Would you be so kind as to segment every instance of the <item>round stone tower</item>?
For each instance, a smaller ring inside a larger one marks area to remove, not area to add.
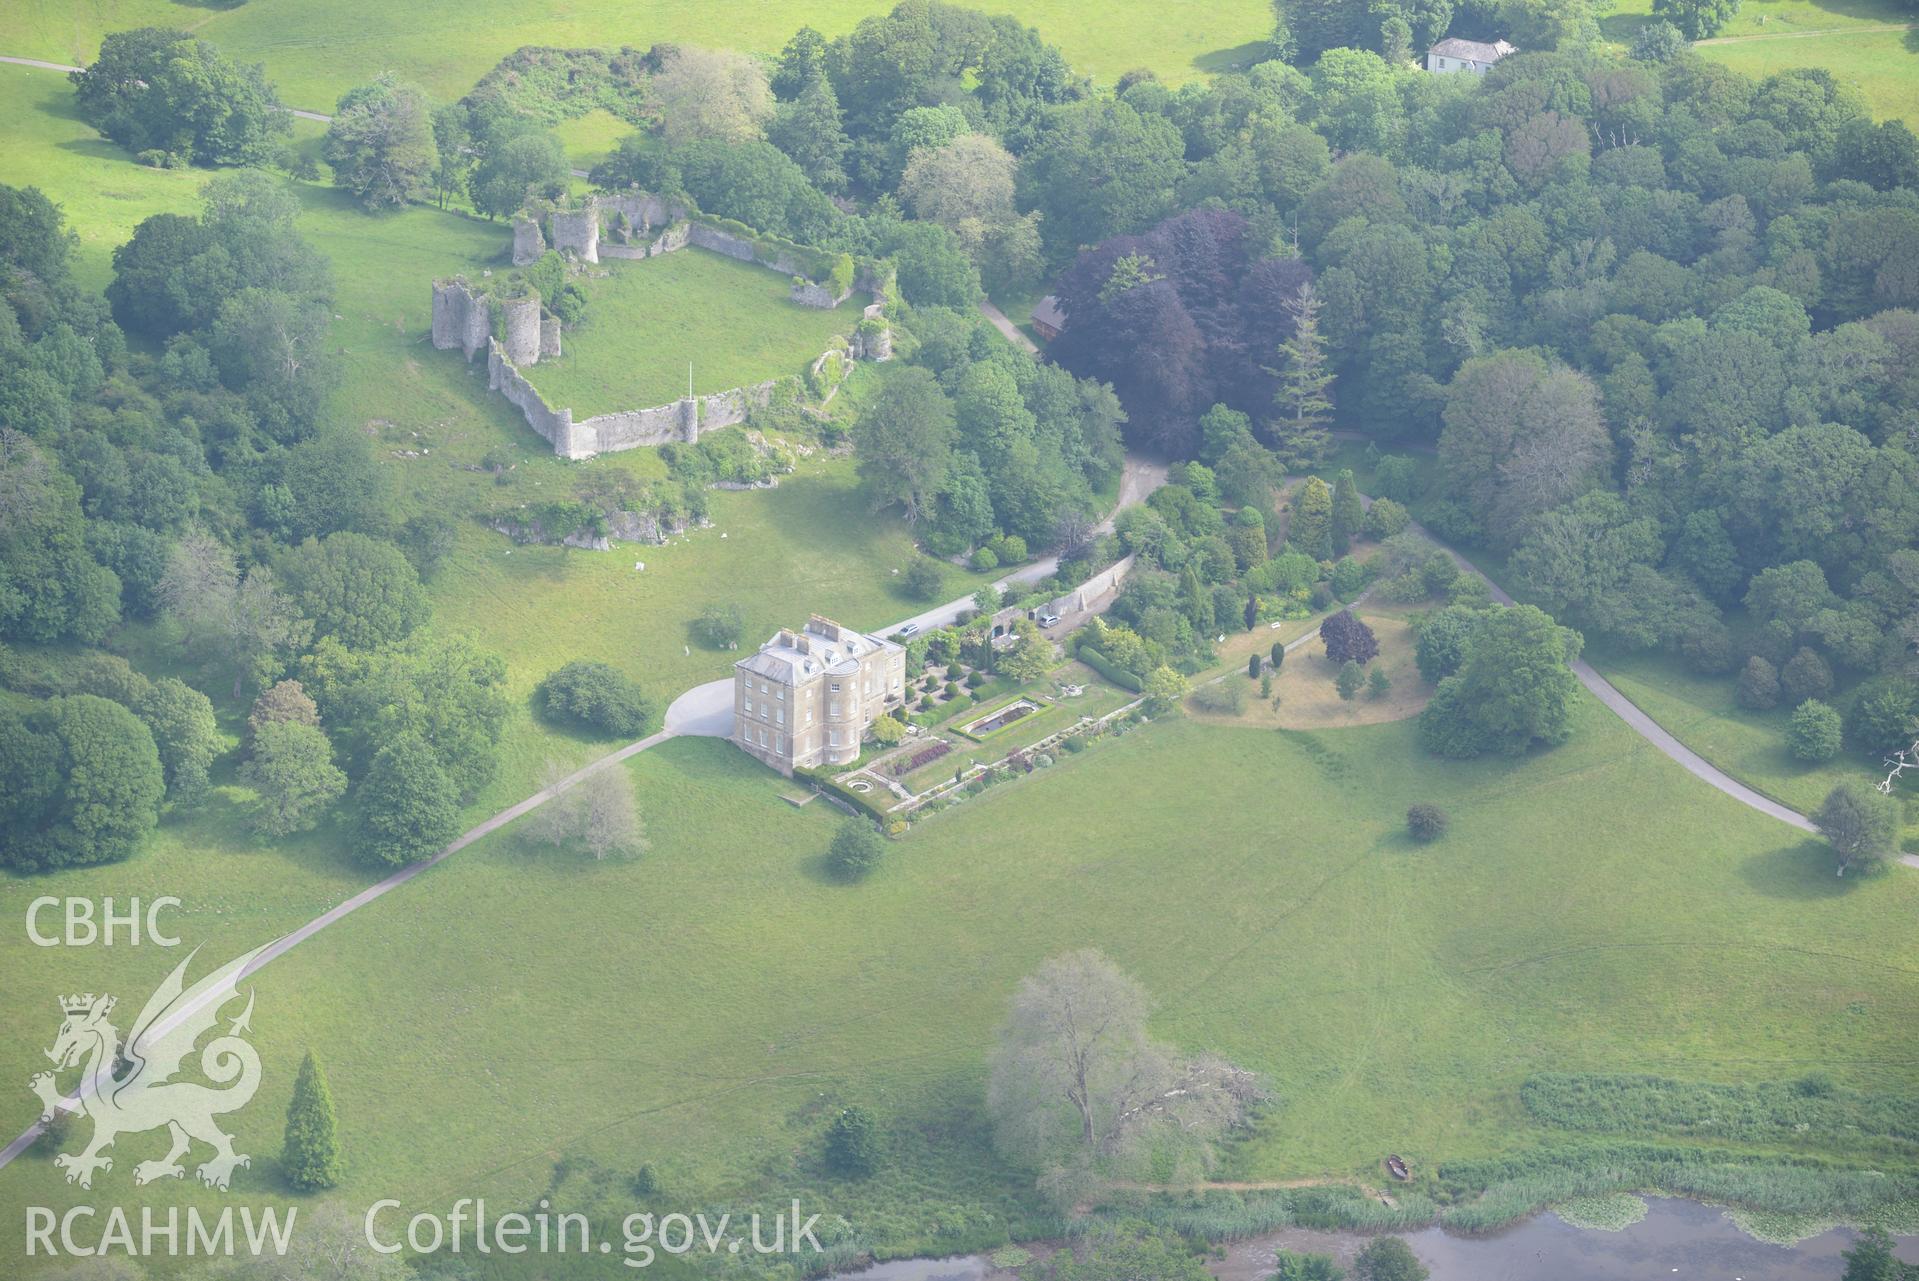
[[[506,301],[501,304],[503,316],[503,334],[502,345],[507,359],[517,366],[529,365],[538,362],[541,351],[541,303],[536,295],[530,298]]]

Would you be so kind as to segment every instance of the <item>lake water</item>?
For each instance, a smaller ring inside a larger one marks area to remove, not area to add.
[[[1721,1208],[1681,1199],[1649,1199],[1647,1218],[1621,1231],[1581,1230],[1548,1212],[1492,1236],[1456,1237],[1432,1227],[1405,1237],[1435,1281],[1682,1281],[1837,1281],[1844,1269],[1841,1254],[1858,1236],[1850,1229],[1836,1229],[1786,1247],[1757,1240],[1740,1230]],[[1289,1230],[1231,1245],[1225,1259],[1210,1268],[1221,1281],[1261,1281],[1272,1274],[1278,1248],[1334,1254],[1347,1263],[1367,1239],[1353,1234]],[[841,1275],[847,1281],[1010,1281],[1011,1274],[997,1271],[981,1256],[900,1260]],[[1919,1263],[1919,1237],[1900,1237],[1900,1258]]]

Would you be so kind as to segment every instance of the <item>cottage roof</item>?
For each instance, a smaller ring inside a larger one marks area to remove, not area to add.
[[[1432,55],[1489,63],[1496,62],[1507,55],[1516,52],[1516,48],[1505,40],[1490,43],[1453,37],[1448,37],[1437,42],[1428,52]]]
[[[1057,331],[1063,329],[1066,324],[1066,316],[1055,296],[1048,294],[1040,299],[1031,312],[1031,319],[1037,324],[1045,326]]]

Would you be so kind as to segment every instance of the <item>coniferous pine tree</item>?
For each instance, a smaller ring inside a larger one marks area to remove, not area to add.
[[[1317,322],[1321,304],[1310,282],[1299,289],[1284,305],[1293,325],[1291,336],[1278,347],[1279,366],[1272,371],[1281,381],[1275,397],[1277,415],[1273,422],[1276,455],[1287,468],[1298,471],[1317,465],[1329,453],[1330,439],[1327,429],[1333,412],[1332,387],[1335,378]]]
[[[318,1191],[336,1186],[343,1174],[333,1104],[324,1073],[311,1050],[302,1062],[288,1110],[282,1164],[288,1182],[301,1191]]]
[[[1328,560],[1332,554],[1331,530],[1333,501],[1332,489],[1317,476],[1309,476],[1292,500],[1287,540],[1292,547],[1317,560]]]
[[[1351,469],[1342,469],[1336,476],[1332,497],[1331,542],[1335,556],[1343,555],[1349,550],[1352,539],[1362,532],[1365,516],[1365,510],[1357,490],[1355,478]]]

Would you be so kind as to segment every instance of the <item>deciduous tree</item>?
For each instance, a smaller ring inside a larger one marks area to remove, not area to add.
[[[1524,534],[1529,519],[1580,494],[1600,481],[1611,461],[1611,444],[1599,407],[1596,387],[1586,376],[1531,352],[1504,351],[1468,361],[1453,378],[1447,397],[1439,449],[1441,471],[1452,494],[1467,504],[1499,547],[1512,548]]]
[[[1341,664],[1351,662],[1363,666],[1377,656],[1379,651],[1377,639],[1371,628],[1345,608],[1325,618],[1319,630],[1328,661]]]
[[[1354,1260],[1354,1281],[1426,1281],[1430,1273],[1401,1238],[1394,1236],[1375,1236]]]
[[[648,846],[630,775],[618,766],[597,770],[538,807],[527,820],[526,833],[530,839],[551,846],[584,850],[596,860],[642,853]],[[566,770],[551,760],[545,766],[544,785],[548,790],[559,786],[566,776]]]
[[[86,69],[70,73],[78,115],[105,135],[137,155],[155,151],[203,165],[259,164],[267,159],[276,140],[288,132],[291,123],[259,66],[241,66],[220,53],[216,47],[181,30],[150,27],[106,35],[98,55]]]
[[[908,520],[917,520],[941,486],[951,462],[956,420],[954,404],[929,370],[911,365],[890,378],[861,413],[854,430],[859,475],[867,487],[875,510],[899,503]]]
[[[1652,0],[1652,15],[1666,19],[1689,40],[1703,40],[1708,36],[1714,36],[1739,14],[1739,0]]]
[[[1151,1039],[1146,1030],[1147,998],[1143,988],[1098,952],[1084,951],[1053,958],[1020,984],[991,1057],[987,1100],[999,1148],[1010,1158],[1045,1171],[1111,1171],[1151,1141],[1201,1156],[1259,1095],[1253,1075],[1211,1056],[1186,1056]]]
[[[556,137],[541,131],[522,132],[488,147],[468,178],[468,193],[476,210],[488,217],[513,217],[533,198],[554,198],[564,194],[570,177],[564,149]]]
[[[850,817],[843,822],[833,838],[827,854],[828,866],[836,877],[849,882],[863,880],[877,868],[885,856],[885,840],[871,821],[856,817]]]
[[[1052,642],[1031,619],[1019,618],[1014,623],[1015,644],[996,659],[996,669],[1022,685],[1040,679],[1059,661],[1056,649]]]
[[[1788,746],[1795,758],[1807,762],[1821,762],[1832,759],[1840,750],[1842,739],[1842,720],[1836,709],[1809,697],[1794,710],[1788,729]]]
[[[149,729],[121,704],[93,695],[78,693],[31,708],[25,716],[0,708],[0,763],[8,767],[4,824],[0,822],[0,862],[25,873],[119,861],[129,856],[155,827],[165,786],[159,755]]]
[[[415,570],[398,548],[383,540],[350,531],[338,531],[318,540],[310,538],[287,554],[282,565],[300,611],[314,620],[318,636],[334,636],[351,649],[370,649],[402,639],[426,620],[431,610]]]
[[[420,736],[408,732],[393,739],[378,752],[355,792],[353,806],[359,822],[354,842],[355,853],[364,862],[379,867],[399,867],[435,853],[458,835],[458,794],[432,749]]]
[[[279,837],[313,828],[331,805],[346,793],[348,777],[334,764],[331,743],[317,725],[287,718],[264,722],[254,734],[251,756],[240,768],[240,779],[255,790],[257,798],[249,817],[254,828],[266,836]]]
[[[420,89],[385,76],[342,95],[321,147],[336,185],[348,191],[369,210],[397,208],[425,194],[431,187],[439,162],[432,107]]]
[[[170,550],[156,593],[163,619],[178,629],[183,647],[192,652],[200,641],[224,632],[232,618],[238,575],[232,551],[204,529],[193,529],[184,534]]]
[[[745,53],[674,45],[651,82],[650,92],[661,112],[660,133],[670,146],[701,139],[735,144],[760,138],[774,111],[774,98],[758,61]]]
[[[1577,633],[1559,626],[1537,607],[1522,605],[1491,611],[1480,618],[1467,638],[1464,660],[1457,675],[1443,679],[1420,719],[1420,738],[1425,748],[1441,756],[1470,757],[1492,751],[1515,756],[1536,745],[1552,746],[1565,741],[1571,731],[1571,710],[1579,686],[1569,667],[1582,645]]]
[[[879,1161],[879,1141],[872,1119],[860,1108],[846,1108],[836,1117],[828,1131],[825,1150],[826,1164],[829,1170],[841,1177],[859,1179],[869,1177],[877,1169]]]
[[[1849,868],[1874,866],[1895,853],[1900,822],[1899,802],[1851,779],[1833,787],[1812,817],[1815,825],[1834,851],[1840,877]]]
[[[617,737],[635,739],[649,732],[657,710],[638,683],[607,663],[591,661],[574,661],[552,672],[536,690],[542,712],[552,720],[584,727]]]

